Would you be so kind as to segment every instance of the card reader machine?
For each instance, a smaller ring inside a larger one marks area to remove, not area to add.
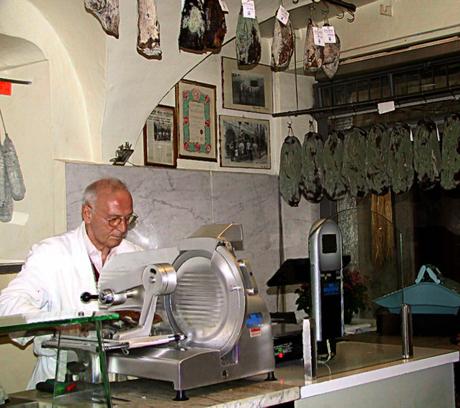
[[[320,219],[312,225],[309,235],[309,249],[312,307],[312,314],[316,324],[316,335],[318,354],[335,354],[336,339],[342,336],[344,331],[343,308],[342,258],[342,238],[338,225],[331,219]]]

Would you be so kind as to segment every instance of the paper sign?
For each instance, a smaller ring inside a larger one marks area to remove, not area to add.
[[[242,0],[243,12],[243,17],[255,19],[256,18],[255,9],[255,5],[253,0]]]
[[[278,9],[276,18],[284,25],[285,25],[288,23],[289,17],[289,13],[281,4]]]
[[[224,0],[219,0],[220,6],[222,10],[224,13],[228,13],[229,11],[229,9],[226,1]]]
[[[322,27],[323,37],[325,43],[336,43],[336,38],[334,26],[326,25]]]
[[[1,81],[0,84],[0,94],[3,95],[11,95],[11,83],[9,82],[5,82]]]
[[[12,218],[9,223],[12,224],[23,226],[26,225],[27,222],[29,218],[29,214],[27,213],[13,211]]]
[[[394,101],[387,101],[389,102],[384,102],[380,103],[377,105],[378,113],[381,114],[382,114],[393,111],[395,110],[395,106]]]
[[[324,46],[325,44],[323,36],[323,32],[321,28],[317,27],[313,27],[314,44],[318,46]]]

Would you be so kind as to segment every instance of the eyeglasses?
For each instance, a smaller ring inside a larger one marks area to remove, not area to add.
[[[110,227],[114,228],[118,227],[121,223],[123,220],[127,226],[128,230],[134,228],[137,222],[138,218],[138,216],[134,213],[133,213],[127,216],[113,216],[105,217],[101,216],[102,219],[108,223]],[[93,212],[97,212],[89,205],[88,206]]]
[[[123,221],[125,222],[128,228],[129,229],[133,228],[136,224],[138,217],[135,213],[130,214],[132,215],[126,216],[112,216],[107,218],[103,218],[106,220],[110,227],[114,228],[118,227],[121,223]]]

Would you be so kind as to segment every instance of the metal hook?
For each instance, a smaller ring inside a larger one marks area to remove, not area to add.
[[[343,19],[345,15],[345,13],[342,9],[341,11],[342,12],[336,15],[337,19]]]
[[[353,12],[349,10],[347,10],[347,13],[350,14],[351,18],[347,18],[347,20],[350,24],[351,23],[355,21],[355,17],[354,12]]]

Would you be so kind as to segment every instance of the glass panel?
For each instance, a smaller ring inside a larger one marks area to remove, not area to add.
[[[428,87],[425,89],[426,88],[421,88],[421,80],[420,73],[416,72],[412,73],[408,73],[406,76],[407,82],[407,93],[410,94],[417,93],[421,91],[421,89],[425,90],[429,90],[433,88]],[[429,73],[429,79],[425,78],[425,84],[428,86],[429,83],[432,83],[431,77],[431,73]]]
[[[368,81],[360,81],[358,82],[357,83],[357,94],[358,102],[362,102],[370,100],[369,99],[369,85]]]
[[[41,313],[25,314],[20,314],[0,317],[0,333],[10,333],[16,331],[28,331],[42,329],[53,328],[64,325],[81,324],[90,323],[99,320],[114,320],[119,318],[118,313],[102,312],[79,312],[78,314],[74,314],[67,312],[39,312]]]
[[[456,63],[455,64],[451,64],[448,66],[448,70],[449,79],[448,77],[449,85],[450,86],[456,86],[460,85],[460,63]]]
[[[371,100],[376,100],[381,98],[382,96],[381,76],[370,80],[370,96]]]
[[[404,74],[395,74],[393,77],[394,88],[395,96],[400,96],[407,95],[408,91],[408,85],[406,79],[406,74],[402,73]]]

